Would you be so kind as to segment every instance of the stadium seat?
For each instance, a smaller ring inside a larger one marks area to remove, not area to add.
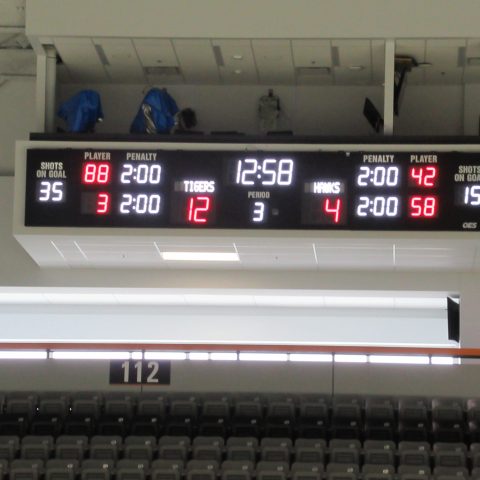
[[[327,472],[327,480],[354,480],[358,479],[359,475],[359,466],[355,464],[345,464],[329,463],[326,470]]]
[[[114,462],[111,460],[103,460],[87,459],[82,462],[81,467],[81,480],[110,480],[113,474],[114,468]]]
[[[41,459],[46,462],[50,457],[53,450],[54,441],[53,437],[49,436],[40,436],[28,435],[23,438],[21,443],[20,450],[20,454],[21,458],[26,459]]]
[[[149,461],[126,459],[122,459],[117,462],[116,467],[116,471],[115,475],[117,480],[144,480],[149,472]]]
[[[47,461],[45,471],[45,480],[75,480],[80,471],[79,462],[78,460],[71,459],[67,460],[57,459],[51,459]]]
[[[226,444],[226,455],[228,460],[249,461],[256,463],[256,454],[258,447],[258,439],[253,437],[228,437]]]
[[[17,455],[19,451],[20,445],[20,441],[18,436],[0,435],[0,459],[4,459],[10,461],[14,459]]]
[[[362,468],[362,475],[364,480],[393,480],[395,476],[395,468],[392,464],[386,465],[380,465],[364,464]]]
[[[224,445],[224,441],[222,437],[197,436],[193,439],[192,448],[192,453],[193,459],[200,460],[213,460],[221,463]]]
[[[160,459],[158,460],[154,460],[151,465],[151,480],[180,480],[183,475],[184,465],[183,461],[167,460]]]
[[[271,462],[283,462],[290,463],[290,459],[292,448],[292,440],[289,438],[277,438],[265,437],[261,439],[260,446],[260,456],[262,461]]]
[[[256,480],[287,480],[289,475],[289,464],[286,462],[261,461],[257,463],[256,470]]]
[[[202,460],[191,460],[187,463],[186,470],[186,480],[216,480],[219,471],[219,467],[218,462],[214,461]]]
[[[123,441],[121,436],[116,435],[112,436],[96,435],[91,438],[90,445],[90,459],[111,460],[115,461],[119,458],[120,450],[122,446]]]
[[[153,436],[126,436],[124,443],[124,458],[134,460],[143,460],[151,462],[157,449],[156,446],[156,438]]]
[[[82,461],[85,456],[88,445],[88,437],[80,435],[78,436],[66,435],[62,435],[57,438],[55,445],[55,457],[59,459],[70,459],[75,460]]]
[[[294,447],[295,462],[302,463],[309,463],[324,464],[325,459],[326,441],[323,439],[313,439],[297,438],[295,442]]]
[[[227,460],[222,463],[221,468],[221,480],[251,480],[254,470],[254,466],[253,462],[249,461],[237,461]]]
[[[291,469],[291,476],[292,480],[322,480],[324,471],[324,467],[322,463],[304,462],[293,462]]]
[[[43,476],[44,472],[44,464],[43,460],[38,460],[16,459],[11,462],[9,474],[9,480],[39,480]]]
[[[180,460],[183,462],[187,461],[187,456],[189,452],[190,446],[190,438],[186,436],[169,436],[167,435],[160,438],[158,444],[159,458],[166,460]]]

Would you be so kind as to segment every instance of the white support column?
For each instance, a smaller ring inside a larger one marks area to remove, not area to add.
[[[385,71],[384,94],[384,112],[383,116],[384,120],[384,135],[393,135],[394,123],[394,90],[395,68],[395,40],[391,39],[387,39],[385,43]]]
[[[52,46],[45,46],[43,52],[37,54],[36,101],[36,128],[38,132],[53,132],[55,123],[56,72],[56,49]]]

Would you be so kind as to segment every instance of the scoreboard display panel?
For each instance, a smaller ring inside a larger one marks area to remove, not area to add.
[[[221,229],[347,230],[360,231],[476,231],[480,224],[480,154],[455,152],[354,152],[236,151],[61,149],[28,149],[27,154],[26,174],[25,227],[103,227]]]

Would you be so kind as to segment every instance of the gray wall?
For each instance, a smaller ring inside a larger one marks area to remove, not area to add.
[[[374,365],[302,363],[236,362],[204,361],[172,361],[171,385],[160,387],[144,386],[143,391],[161,390],[167,392],[197,391],[202,392],[252,392],[265,393],[280,392],[297,394],[310,393],[376,395],[464,397],[478,397],[479,392],[476,380],[480,372],[480,365],[429,366]],[[101,390],[138,392],[142,389],[137,386],[108,385],[109,363],[105,361],[63,361],[49,360],[0,361],[0,391],[61,391]]]

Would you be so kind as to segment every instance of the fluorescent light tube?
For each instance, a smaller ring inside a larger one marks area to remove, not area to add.
[[[70,359],[74,360],[93,359],[120,360],[124,359],[126,360],[131,358],[130,352],[120,351],[52,351],[50,355],[52,359]]]
[[[238,253],[232,252],[184,252],[168,251],[166,252],[161,252],[160,254],[163,260],[172,261],[214,261],[231,262],[240,261]]]
[[[338,363],[367,363],[367,355],[363,355],[343,354],[335,354],[334,357],[334,361]]]
[[[238,353],[230,352],[214,352],[210,353],[210,358],[211,360],[230,361],[234,361],[238,359],[237,354]]]
[[[331,354],[290,354],[289,359],[294,362],[332,362],[333,360],[333,355]]]
[[[394,356],[390,355],[369,355],[369,363],[382,364],[411,364],[426,365],[430,363],[430,360],[428,356],[424,356],[412,355],[411,356],[405,355],[401,356],[401,355]]]
[[[209,358],[209,356],[208,352],[190,352],[188,355],[189,360],[199,361],[204,360],[202,361],[210,359]]]
[[[2,350],[0,353],[0,359],[47,359],[47,351],[45,350],[40,351],[12,350]]]
[[[431,360],[431,364],[434,365],[450,365],[459,364],[460,362],[458,358],[450,357],[433,357],[432,355]]]
[[[277,362],[282,361],[286,362],[288,359],[288,355],[285,353],[251,353],[245,352],[247,353],[239,353],[239,361],[270,361]]]
[[[187,354],[184,352],[171,351],[161,352],[149,351],[151,352],[145,352],[144,357],[147,360],[184,360],[187,358]]]

